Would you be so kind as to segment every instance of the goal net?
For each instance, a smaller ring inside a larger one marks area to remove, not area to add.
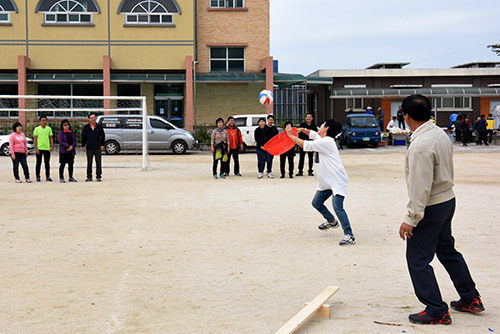
[[[68,120],[77,137],[77,162],[80,155],[81,161],[87,163],[81,148],[81,134],[83,126],[89,123],[89,114],[94,113],[97,117],[97,122],[103,126],[105,134],[104,154],[111,157],[103,157],[103,167],[140,167],[144,170],[150,168],[148,153],[148,137],[147,126],[142,126],[147,123],[146,97],[112,96],[82,96],[0,95],[0,128],[5,135],[12,131],[12,124],[17,121],[21,122],[27,137],[32,138],[34,128],[39,125],[39,118],[43,115],[47,117],[48,124],[52,129],[54,136],[54,152],[58,152],[58,145],[57,138],[63,120]],[[9,151],[2,145],[0,152],[4,154]],[[140,153],[142,159],[137,158]]]

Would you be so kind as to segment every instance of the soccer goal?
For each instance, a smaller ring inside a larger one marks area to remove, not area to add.
[[[78,147],[81,148],[81,133],[83,126],[89,122],[88,118],[91,113],[96,114],[98,123],[104,127],[105,137],[104,153],[108,155],[115,155],[120,152],[124,154],[108,160],[107,165],[111,167],[136,167],[138,159],[133,156],[140,154],[142,158],[141,169],[146,170],[150,168],[148,153],[148,143],[146,97],[142,96],[68,96],[36,95],[0,95],[0,116],[2,120],[0,124],[5,132],[16,121],[20,121],[27,137],[32,137],[34,128],[39,125],[39,117],[43,115],[47,117],[48,125],[53,129],[55,145],[62,120],[68,120],[77,136]]]

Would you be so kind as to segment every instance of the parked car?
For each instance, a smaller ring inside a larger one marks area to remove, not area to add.
[[[141,115],[102,115],[97,117],[97,122],[103,126],[106,138],[104,149],[107,154],[116,154],[123,150],[135,150],[142,147],[142,131],[143,121]],[[154,116],[147,116],[147,126],[149,150],[153,151],[158,150],[171,150],[176,154],[182,154],[191,149],[197,142],[191,132],[177,127],[160,117]]]
[[[374,115],[366,114],[348,114],[346,120],[342,134],[342,139],[346,146],[350,146],[353,144],[369,144],[376,148],[381,139],[381,134],[378,122]]]
[[[7,134],[0,130],[0,153],[5,156],[9,156],[10,154],[9,141],[10,134]],[[26,137],[27,142],[28,150],[29,153],[33,153],[35,150],[34,142],[33,139]]]
[[[261,118],[266,119],[267,124],[267,118],[268,114],[248,114],[246,115],[234,115],[235,121],[235,126],[239,128],[242,134],[244,149],[245,152],[249,148],[254,148],[256,145],[254,134],[255,129],[259,126],[257,121]],[[278,131],[281,132],[285,130],[282,128],[278,127]]]

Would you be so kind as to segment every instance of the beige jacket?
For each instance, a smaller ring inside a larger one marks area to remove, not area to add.
[[[430,120],[416,129],[410,139],[410,145],[406,154],[405,173],[409,199],[407,207],[408,211],[403,221],[409,225],[416,226],[424,215],[425,207],[445,202],[455,197],[454,193],[452,188],[454,184],[453,179],[454,175],[453,168],[453,146],[449,138],[443,130],[438,127]]]

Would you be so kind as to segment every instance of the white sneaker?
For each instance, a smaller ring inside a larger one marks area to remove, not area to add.
[[[340,241],[339,245],[343,246],[350,245],[351,245],[355,244],[355,240],[354,236],[350,235],[344,235],[343,239]]]
[[[263,177],[263,173],[258,173],[258,179],[264,178]]]
[[[269,172],[267,176],[269,177],[267,178],[274,178],[274,176],[272,172],[270,174]]]

